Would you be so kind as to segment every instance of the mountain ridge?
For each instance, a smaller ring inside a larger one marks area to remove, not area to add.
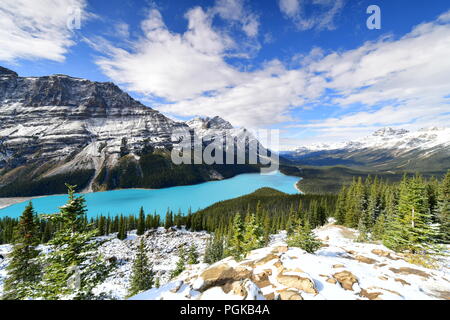
[[[161,187],[202,182],[245,172],[253,172],[254,168],[242,166],[238,169],[183,165],[176,167],[170,162],[170,151],[177,142],[173,141],[173,133],[181,129],[192,130],[185,122],[176,122],[157,111],[140,103],[111,82],[97,82],[65,75],[55,75],[39,77],[21,77],[9,69],[3,68],[0,71],[0,196],[40,195],[43,189],[48,190],[47,194],[63,192],[64,181],[76,184],[84,191],[94,191],[134,187]],[[213,120],[220,123],[229,123],[217,117]],[[26,184],[42,181],[32,188]],[[58,184],[58,188],[54,188],[53,184]]]
[[[438,171],[443,172],[450,168],[450,128],[442,128],[433,127],[421,129],[413,132],[402,129],[383,128],[366,137],[336,144],[315,144],[300,147],[293,151],[286,151],[281,154],[297,164],[305,165],[324,166],[343,165],[360,169],[381,170],[379,171],[394,170],[419,171],[423,172]]]

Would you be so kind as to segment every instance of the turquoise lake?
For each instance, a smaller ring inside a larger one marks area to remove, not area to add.
[[[219,181],[213,181],[195,185],[174,187],[161,189],[129,189],[90,193],[84,194],[87,203],[88,217],[94,217],[98,215],[109,215],[113,216],[122,214],[126,215],[139,213],[139,207],[143,206],[146,213],[157,213],[163,217],[169,207],[175,214],[180,209],[183,213],[187,213],[190,207],[194,212],[219,201],[226,200],[248,194],[262,187],[270,187],[289,194],[298,194],[294,184],[299,181],[298,177],[287,176],[278,172],[270,175],[252,174],[243,174],[232,178]],[[57,195],[38,198],[31,200],[37,213],[43,213],[50,214],[58,211],[58,207],[66,203],[67,195]],[[0,216],[19,217],[28,201],[0,209]]]

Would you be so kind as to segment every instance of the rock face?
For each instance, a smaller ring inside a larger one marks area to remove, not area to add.
[[[13,71],[0,66],[0,196],[38,195],[26,190],[16,193],[1,188],[15,183],[15,189],[20,187],[19,179],[22,184],[47,179],[46,185],[52,185],[51,177],[62,175],[64,179],[53,180],[66,180],[73,176],[77,177],[76,184],[85,186],[87,191],[133,187],[160,187],[149,185],[151,171],[158,171],[160,167],[171,171],[170,151],[179,141],[173,141],[172,134],[179,129],[189,130],[198,128],[203,130],[220,129],[232,129],[231,124],[218,117],[191,121],[192,129],[185,123],[174,121],[135,100],[112,83],[95,82],[63,75],[55,75],[40,77],[20,77]],[[200,182],[223,177],[217,170],[198,172],[190,172],[196,178],[186,184]],[[183,178],[177,177],[170,184],[175,185]],[[147,154],[153,155],[142,159]],[[160,185],[166,186],[165,180]]]

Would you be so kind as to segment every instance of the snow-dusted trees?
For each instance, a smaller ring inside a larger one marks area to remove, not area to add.
[[[75,196],[75,186],[67,185],[68,189],[69,199],[67,203],[61,207],[59,212],[45,217],[60,227],[53,237],[48,243],[50,246],[50,251],[43,258],[44,267],[42,280],[39,286],[38,296],[43,298],[52,300],[65,298],[72,299],[90,299],[94,298],[92,291],[93,288],[105,280],[109,272],[113,266],[105,261],[98,252],[98,248],[102,243],[95,240],[98,230],[86,224],[85,213],[86,215],[85,199],[81,196]]]
[[[144,239],[141,238],[135,259],[134,258],[132,269],[132,274],[130,283],[130,287],[128,290],[128,296],[132,296],[144,291],[151,289],[154,283],[152,265],[148,261]]]
[[[298,247],[308,252],[309,253],[313,253],[321,247],[321,243],[315,236],[311,229],[309,222],[307,220],[303,223],[301,219],[296,219],[293,224],[292,232],[290,234],[287,241],[288,245],[294,247]]]
[[[190,265],[199,263],[198,259],[199,257],[199,255],[197,249],[194,244],[191,244],[191,245],[188,250],[187,257],[187,263],[190,264]]]
[[[6,300],[15,300],[33,298],[35,294],[35,288],[41,277],[41,266],[37,259],[39,252],[36,248],[40,241],[39,236],[38,223],[31,201],[25,209],[20,218],[19,222],[14,231],[14,242],[13,250],[11,254],[11,260],[7,268],[7,277],[4,283],[4,293],[2,298]]]
[[[205,252],[204,262],[210,264],[214,263],[222,259],[224,255],[224,242],[222,238],[218,236],[216,232],[213,238],[211,238],[208,242],[206,247]]]
[[[404,177],[400,185],[400,192],[398,205],[396,215],[388,228],[384,243],[388,247],[398,251],[408,251],[412,253],[418,253],[429,248],[435,239],[436,233],[432,225],[432,217],[429,208],[426,185],[420,176],[416,176],[410,179]]]
[[[443,180],[439,188],[438,203],[438,216],[440,227],[441,238],[446,244],[450,243],[450,170],[449,170]]]
[[[141,207],[139,213],[139,215],[137,225],[137,235],[143,235],[145,231],[146,228],[145,215],[143,207]]]
[[[262,247],[264,243],[263,237],[263,233],[262,228],[256,219],[256,215],[252,213],[248,213],[245,217],[244,223],[242,220],[241,216],[238,212],[234,217],[233,222],[229,234],[227,242],[228,247],[226,251],[227,255],[233,256],[237,260],[241,260],[248,253],[252,250]]]

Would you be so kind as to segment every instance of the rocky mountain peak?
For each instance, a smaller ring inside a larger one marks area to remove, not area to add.
[[[388,128],[383,128],[378,130],[373,133],[373,136],[398,136],[403,135],[409,132],[408,130],[402,129],[394,129],[390,127],[386,127]]]
[[[196,129],[233,129],[233,127],[230,122],[229,122],[218,116],[216,116],[212,118],[208,117],[203,117],[205,118],[200,117],[193,119],[185,123],[190,127]]]
[[[18,77],[18,74],[15,72],[9,69],[5,68],[1,66],[0,67],[0,76],[11,76]]]

